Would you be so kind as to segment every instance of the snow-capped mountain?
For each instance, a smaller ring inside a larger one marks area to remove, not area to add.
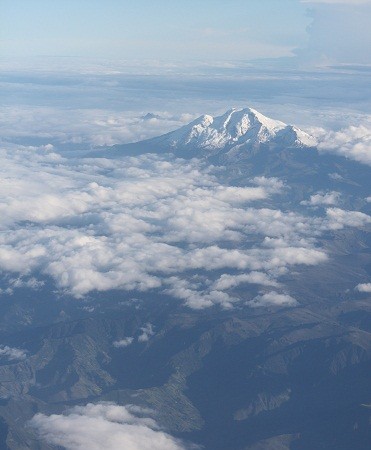
[[[315,145],[314,139],[304,132],[290,125],[288,125],[280,121],[271,119],[252,109],[247,108],[245,109],[233,109],[228,111],[224,114],[215,118],[209,115],[204,115],[187,125],[167,135],[167,139],[171,147],[175,149],[189,147],[194,147],[207,150],[212,152],[222,149],[227,149],[231,150],[243,147],[252,148],[260,146],[261,144],[284,143],[289,146],[300,147],[311,146]]]
[[[119,156],[137,154],[149,152],[156,153],[173,153],[184,158],[197,156],[202,157],[221,157],[226,160],[240,160],[249,155],[256,153],[259,149],[296,148],[314,147],[316,143],[315,139],[303,131],[293,126],[267,117],[255,110],[250,108],[232,109],[220,116],[203,115],[190,123],[174,131],[158,137],[132,144],[115,146],[109,152],[109,156]]]

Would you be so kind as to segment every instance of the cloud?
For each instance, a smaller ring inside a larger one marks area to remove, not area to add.
[[[289,295],[285,294],[280,294],[275,291],[273,291],[260,295],[256,297],[251,301],[246,303],[251,307],[255,308],[260,307],[275,306],[279,306],[292,307],[297,306],[298,302],[293,298]]]
[[[333,205],[337,205],[341,194],[340,193],[335,191],[330,191],[332,192],[328,192],[324,193],[320,192],[311,196],[309,201],[302,201],[301,203],[302,205],[313,206],[321,206],[326,205],[324,206]]]
[[[0,358],[5,357],[9,360],[11,361],[18,360],[22,360],[26,359],[27,355],[27,353],[25,350],[17,348],[13,348],[5,345],[0,345]]]
[[[216,305],[218,305],[225,309],[229,309],[233,308],[234,303],[238,301],[238,299],[230,296],[229,294],[216,289],[203,289],[200,283],[194,282],[176,277],[172,277],[167,280],[169,288],[165,290],[165,293],[174,297],[184,300],[187,306],[193,309],[200,310]]]
[[[281,192],[285,187],[285,185],[283,181],[277,178],[273,177],[268,178],[264,176],[257,176],[259,177],[255,177],[250,181],[253,183],[261,187],[265,188],[266,191],[270,194],[276,194]]]
[[[60,446],[68,450],[164,450],[184,450],[188,447],[183,443],[160,429],[154,418],[148,417],[149,411],[131,405],[125,406],[120,406],[110,403],[100,403],[98,404],[89,404],[85,406],[76,406],[63,415],[56,414],[49,416],[42,414],[35,415],[29,424],[37,431],[41,439],[50,444]]]
[[[267,274],[260,272],[251,272],[247,274],[233,275],[223,274],[219,279],[214,282],[213,288],[216,290],[226,290],[237,287],[242,284],[256,284],[264,286],[272,286],[276,287],[280,285],[278,282],[270,278]]]
[[[13,288],[25,288],[29,289],[36,290],[40,289],[45,283],[33,277],[32,277],[28,279],[17,278],[9,280],[9,285]]]
[[[359,284],[356,286],[356,290],[360,292],[369,293],[371,293],[371,283],[362,283],[364,284]]]
[[[43,147],[45,151],[49,151],[55,146],[61,146],[61,144],[75,144],[88,150],[90,146],[103,146],[119,144],[141,140],[162,134],[182,126],[195,118],[193,114],[172,114],[166,111],[152,113],[152,119],[140,112],[119,112],[114,110],[93,108],[69,108],[67,113],[62,109],[40,106],[14,106],[0,106],[0,123],[1,139],[19,142],[28,142],[33,139],[50,142]]]
[[[371,2],[366,0],[321,0],[319,1],[309,1],[301,2],[308,4],[309,10],[309,14],[312,19],[312,23],[308,28],[308,41],[306,46],[296,51],[299,57],[302,62],[318,64],[323,63],[327,65],[336,63],[349,64],[369,64],[371,60],[369,53],[364,50],[371,45],[371,31],[368,25],[371,11]]]
[[[327,229],[336,230],[342,229],[345,227],[356,227],[361,228],[371,223],[371,217],[368,215],[361,212],[355,211],[347,211],[337,208],[329,208],[326,212],[328,219],[329,219],[326,225]]]
[[[371,165],[371,154],[370,150],[371,146],[371,123],[368,118],[365,118],[364,123],[356,126],[352,126],[336,131],[329,131],[319,128],[312,130],[318,141],[318,151],[334,153],[365,164]]]
[[[2,294],[13,295],[15,289],[24,288],[34,290],[38,290],[44,286],[44,281],[38,280],[34,277],[29,277],[27,280],[27,277],[20,277],[16,278],[10,278],[6,281],[8,285],[6,289],[0,289],[0,295]],[[0,253],[1,255],[1,250]]]
[[[125,348],[129,346],[133,343],[134,339],[133,337],[126,337],[120,340],[116,341],[113,342],[113,346],[116,348]]]
[[[317,240],[323,232],[348,227],[364,227],[371,219],[361,212],[329,208],[325,217],[307,216],[295,212],[269,208],[273,198],[281,195],[287,189],[283,182],[275,178],[258,177],[246,181],[247,186],[227,186],[221,180],[218,170],[196,159],[189,161],[152,155],[117,160],[64,158],[50,150],[10,145],[0,153],[0,168],[2,199],[0,206],[0,269],[3,273],[3,290],[26,286],[39,289],[45,276],[53,279],[60,292],[80,298],[92,292],[119,289],[129,291],[146,291],[155,289],[183,300],[190,307],[201,308],[217,305],[228,308],[240,300],[230,291],[242,283],[278,287],[280,277],[296,265],[314,265],[326,262],[328,257],[323,249],[317,247]],[[332,201],[336,193],[315,194],[311,201],[316,203]],[[195,272],[203,276],[194,280]]]
[[[328,177],[333,180],[338,181],[344,181],[344,179],[340,174],[336,173],[331,173],[327,175],[329,176]]]
[[[141,343],[148,342],[151,337],[155,335],[155,333],[153,329],[153,325],[149,323],[148,323],[143,327],[141,329],[142,332],[138,338],[138,342],[143,342]]]

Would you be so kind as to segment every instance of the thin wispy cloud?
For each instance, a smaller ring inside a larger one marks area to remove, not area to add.
[[[129,346],[133,343],[134,339],[133,337],[126,337],[124,338],[113,342],[113,346],[116,348],[125,348]]]

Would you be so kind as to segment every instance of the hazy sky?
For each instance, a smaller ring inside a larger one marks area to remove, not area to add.
[[[329,0],[310,2],[295,0],[189,0],[185,1],[165,0],[65,0],[61,1],[39,0],[0,0],[0,54],[5,56],[78,56],[139,59],[168,59],[187,60],[196,59],[229,60],[288,56],[299,53],[301,60],[362,63],[371,63],[370,52],[365,51],[371,40],[371,33],[369,25],[371,6],[370,0],[336,1]]]
[[[5,43],[5,52],[60,55],[77,55],[158,58],[238,58],[285,55],[305,37],[304,29],[309,20],[304,16],[305,7],[292,0],[270,0],[260,1],[232,0],[228,1],[208,0],[203,1],[193,0],[182,1],[166,0],[153,1],[147,0],[70,0],[49,2],[51,0],[3,0],[1,29]]]

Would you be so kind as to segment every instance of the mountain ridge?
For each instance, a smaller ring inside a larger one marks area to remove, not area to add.
[[[317,143],[315,138],[296,127],[277,120],[272,119],[251,108],[236,109],[234,108],[219,116],[202,115],[191,122],[173,131],[156,137],[133,143],[113,146],[108,149],[94,153],[94,156],[109,157],[131,156],[146,153],[173,153],[177,156],[188,158],[199,156],[208,158],[217,156],[221,156],[232,161],[257,152],[261,148],[273,150],[283,147],[301,149],[315,147]]]

